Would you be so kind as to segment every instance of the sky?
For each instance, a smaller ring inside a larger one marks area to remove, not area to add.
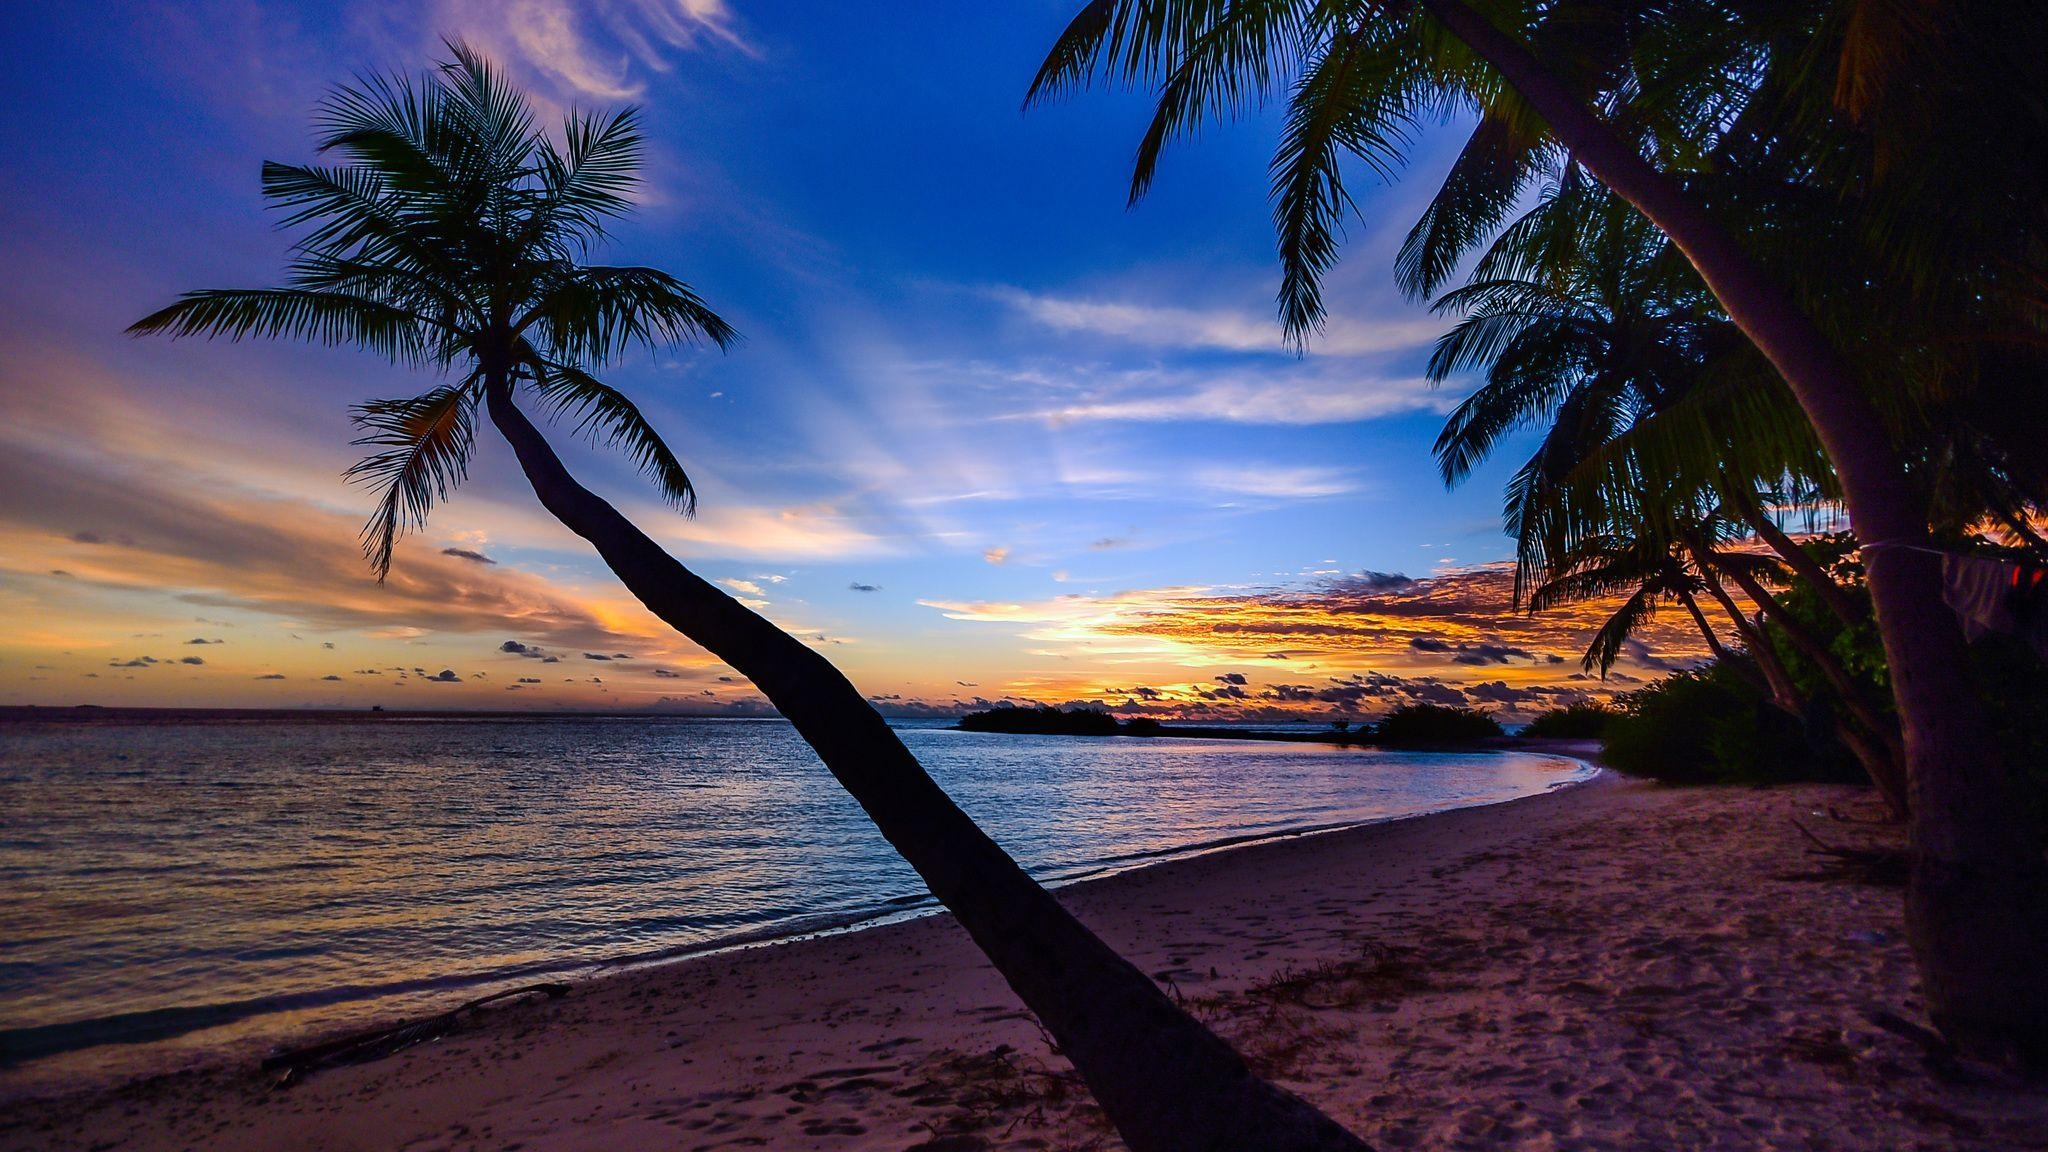
[[[755,714],[767,707],[750,685],[646,613],[576,537],[545,515],[488,429],[468,478],[377,584],[356,546],[374,497],[348,484],[351,403],[424,391],[437,381],[358,352],[290,344],[133,340],[122,329],[187,289],[275,282],[290,243],[257,194],[260,162],[310,160],[311,113],[325,91],[359,73],[419,70],[463,39],[520,81],[551,120],[569,108],[643,107],[647,181],[602,261],[657,265],[685,279],[744,335],[737,348],[639,355],[608,370],[674,446],[699,488],[699,515],[676,515],[628,465],[552,431],[571,468],[683,561],[828,655],[885,711],[911,716],[1009,701],[1074,702],[1185,717],[1369,716],[1408,701],[1473,704],[1521,717],[1552,704],[1627,689],[1701,655],[1676,612],[1660,615],[1604,683],[1578,666],[1598,606],[1534,618],[1513,613],[1499,489],[1531,445],[1525,433],[1454,491],[1438,480],[1430,443],[1471,380],[1425,381],[1429,345],[1452,322],[1399,295],[1390,258],[1460,141],[1457,122],[1421,134],[1399,182],[1350,173],[1360,211],[1326,291],[1332,318],[1304,355],[1282,343],[1266,171],[1278,124],[1271,108],[1204,130],[1169,153],[1151,193],[1126,208],[1131,155],[1150,111],[1146,93],[1099,89],[1023,110],[1028,81],[1079,0],[861,5],[710,0],[349,0],[315,3],[197,0],[183,4],[32,5],[9,18],[0,151],[0,704],[250,707],[621,708]]]

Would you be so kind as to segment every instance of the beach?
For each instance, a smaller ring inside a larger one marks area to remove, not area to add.
[[[1897,845],[1866,788],[1671,789],[1612,777],[1505,804],[1239,847],[1071,886],[1060,897],[1088,924],[1237,1045],[1254,1064],[1382,1148],[2048,1148],[2048,1093],[1984,1067],[1955,1063],[1928,1046],[1896,889],[1834,877],[1793,820],[1837,845]],[[250,1059],[8,1103],[0,1132],[3,1149],[719,1149],[1084,1149],[1121,1147],[1047,1039],[949,916],[915,920],[583,980],[564,997],[498,1006],[453,1035],[373,1063],[318,1071],[292,1088],[276,1088]]]

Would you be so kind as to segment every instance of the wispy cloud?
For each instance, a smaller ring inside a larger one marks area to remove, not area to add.
[[[434,8],[433,27],[458,35],[516,69],[550,82],[573,99],[627,100],[643,95],[648,74],[668,73],[677,54],[721,46],[751,55],[754,50],[738,31],[735,17],[723,0],[609,0],[603,3],[579,3],[572,0],[441,0]]]
[[[354,545],[358,525],[352,518],[293,500],[211,493],[166,464],[145,471],[104,460],[49,453],[15,441],[0,456],[0,566],[19,572],[41,572],[57,557],[79,582],[111,588],[160,589],[191,605],[234,608],[330,628],[492,632],[508,628],[566,644],[607,643],[658,627],[653,620],[621,630],[633,617],[533,575],[422,549],[408,549],[384,585],[374,583]],[[109,542],[82,545],[75,538],[82,523]]]
[[[1382,375],[1348,366],[1337,372],[1325,364],[1306,370],[1184,369],[1145,369],[1089,379],[1070,400],[1055,400],[1024,415],[1059,422],[1087,420],[1161,422],[1211,421],[1243,424],[1312,425],[1354,422],[1414,412],[1448,413],[1460,398],[1417,376]]]
[[[1279,323],[1272,314],[1228,309],[1199,309],[1144,302],[1093,299],[1034,293],[1003,286],[990,294],[1016,312],[1055,331],[1098,335],[1153,348],[1288,353]],[[1422,315],[1391,318],[1336,318],[1309,345],[1315,354],[1350,357],[1424,348],[1443,332],[1443,320]]]
[[[1363,485],[1351,469],[1308,466],[1289,466],[1247,462],[1237,466],[1210,466],[1198,469],[1192,477],[1196,484],[1216,491],[1279,499],[1314,499],[1356,493]]]

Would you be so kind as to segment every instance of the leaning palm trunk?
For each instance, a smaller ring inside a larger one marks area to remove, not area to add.
[[[1864,766],[1899,818],[1909,817],[1903,767],[1904,751],[1896,722],[1883,715],[1864,686],[1857,683],[1837,656],[1753,576],[1736,568],[1728,573],[1766,618],[1777,624],[1800,653],[1821,672],[1853,719],[1885,752],[1880,759]]]
[[[1803,702],[1771,639],[1746,616],[1709,567],[1700,564],[1699,570],[1704,587],[1729,618],[1738,635],[1754,659],[1771,695],[1773,704],[1785,713],[1803,721],[1805,717]]]
[[[1761,613],[1755,622],[1744,614],[1696,547],[1691,548],[1705,586],[1732,621],[1754,659],[1771,696],[1773,707],[1805,724],[1811,723],[1807,702],[1792,679],[1770,635],[1761,628]],[[1896,737],[1890,742],[1869,735],[1852,723],[1836,723],[1835,734],[1849,750],[1883,798],[1895,819],[1904,820],[1908,817],[1907,796],[1900,773]],[[1809,658],[1818,660],[1814,649],[1801,647]]]
[[[1700,607],[1695,597],[1689,592],[1681,590],[1677,598],[1693,620],[1714,658],[1722,663],[1731,663],[1730,655]]]
[[[298,240],[285,286],[192,291],[130,327],[136,334],[291,337],[363,346],[401,364],[439,367],[455,378],[411,398],[371,401],[355,411],[370,453],[348,473],[383,492],[363,542],[380,580],[392,566],[395,542],[464,479],[483,409],[511,443],[538,497],[563,523],[590,541],[632,592],[660,617],[752,679],[781,710],[1049,1029],[1135,1151],[1188,1152],[1242,1148],[1357,1151],[1365,1146],[1298,1098],[1252,1075],[1241,1058],[1075,920],[944,795],[852,685],[822,657],[686,570],[605,502],[577,484],[513,399],[513,390],[600,444],[622,449],[677,509],[691,511],[696,495],[681,462],[629,398],[591,374],[632,346],[659,348],[703,340],[725,348],[738,334],[684,283],[657,269],[583,262],[633,201],[641,145],[634,111],[568,115],[557,139],[538,131],[528,102],[475,53],[451,43],[453,58],[419,80],[374,76],[336,90],[321,107],[322,149],[352,161],[340,167],[266,164],[264,193],[309,233]]]
[[[1853,628],[1869,619],[1867,606],[1851,597],[1835,579],[1803,548],[1778,526],[1758,504],[1753,495],[1743,491],[1743,485],[1735,484],[1730,487],[1731,495],[1744,523],[1813,589],[1845,627]]]
[[[1850,517],[1865,540],[1865,565],[1904,733],[1911,811],[1913,867],[1906,902],[1907,926],[1935,1024],[1969,1052],[2048,1064],[2048,981],[2041,978],[2042,957],[2048,956],[2048,868],[1975,690],[1964,635],[1942,597],[1941,559],[1932,552],[1925,514],[1881,419],[1846,360],[1790,296],[1698,202],[1630,147],[1524,45],[1460,0],[1422,0],[1424,7],[1509,83],[1581,166],[1656,224],[1695,267],[1730,317],[1780,373],[1807,415],[1838,474]]]
[[[1230,1046],[1175,1005],[1150,979],[1102,942],[1035,882],[934,783],[887,724],[829,661],[685,568],[608,504],[576,482],[500,380],[487,386],[488,409],[546,510],[591,544],[632,593],[656,615],[748,677],[795,727],[1048,1029],[1131,1147],[1139,1152],[1249,1149],[1360,1150],[1367,1146],[1295,1095],[1255,1077]]]

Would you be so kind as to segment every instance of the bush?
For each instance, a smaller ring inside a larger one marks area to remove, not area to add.
[[[1866,779],[1861,768],[1832,735],[1832,725],[1819,715],[1804,722],[1771,706],[1763,690],[1749,678],[1754,666],[1740,656],[1699,669],[1676,673],[1619,698],[1603,735],[1604,762],[1625,773],[1677,784],[1750,783],[1803,780],[1855,782]]]
[[[1382,745],[1415,745],[1468,743],[1504,736],[1504,731],[1492,715],[1469,708],[1459,708],[1428,704],[1414,704],[1401,707],[1380,720],[1375,730],[1376,741]]]
[[[1519,732],[1520,736],[1532,738],[1585,740],[1600,738],[1614,714],[1610,708],[1597,702],[1580,702],[1561,708],[1553,708],[1540,714]]]

